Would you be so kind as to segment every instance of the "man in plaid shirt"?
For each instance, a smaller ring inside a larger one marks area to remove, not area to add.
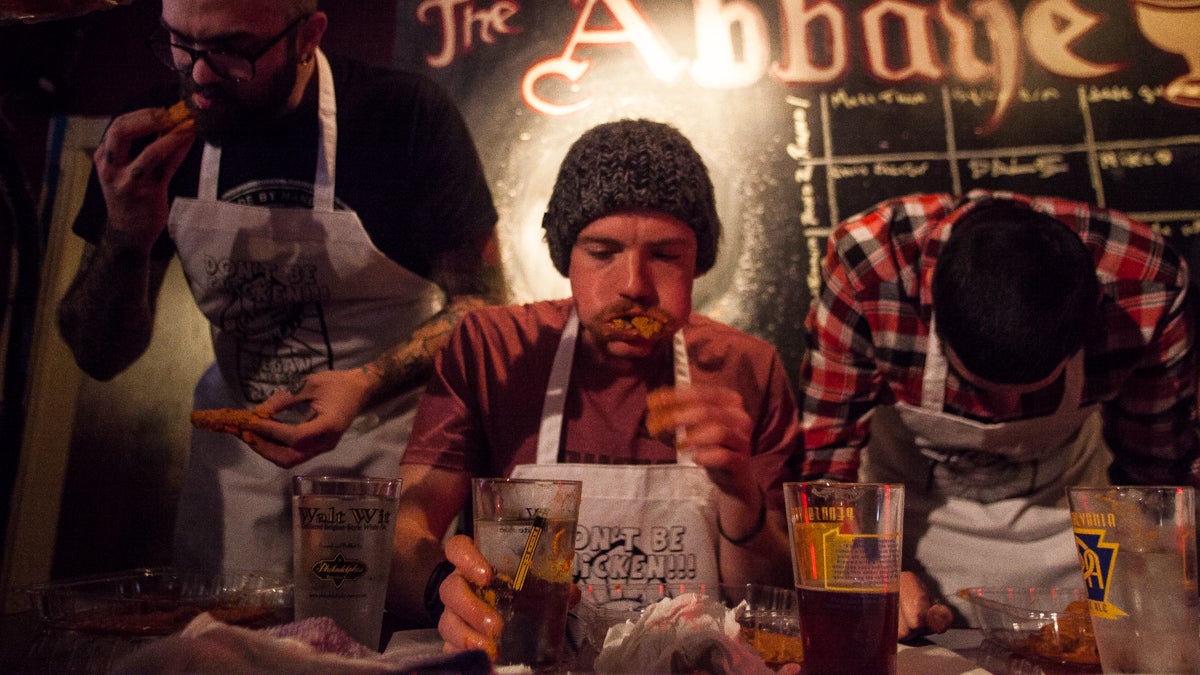
[[[884,202],[840,225],[830,237],[820,296],[807,318],[807,352],[802,366],[804,478],[902,483],[906,485],[905,568],[922,575],[936,595],[972,586],[1081,585],[1064,490],[1078,484],[1151,484],[1200,485],[1200,450],[1197,443],[1195,330],[1185,262],[1151,228],[1120,213],[1061,199],[976,190],[964,197],[942,194],[913,195]]]

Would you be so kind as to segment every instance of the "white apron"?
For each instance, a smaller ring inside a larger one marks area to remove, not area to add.
[[[582,480],[583,486],[576,538],[575,578],[582,583],[664,583],[669,594],[706,589],[716,592],[718,585],[716,510],[716,487],[686,453],[679,456],[676,464],[650,465],[604,465],[558,462],[565,402],[580,324],[573,309],[558,345],[546,393],[539,432],[537,464],[516,466],[511,476],[521,478]],[[674,335],[674,371],[676,386],[691,383],[684,337],[681,330]]]
[[[335,210],[336,106],[328,60],[317,52],[320,127],[312,209],[263,207],[218,201],[219,148],[204,147],[197,199],[175,198],[168,224],[195,300],[210,322],[216,360],[195,386],[195,408],[253,407],[278,388],[293,386],[311,372],[359,367],[411,334],[412,330],[440,310],[446,300],[438,287],[390,260],[373,245],[354,211]],[[206,569],[291,570],[290,478],[293,474],[318,473],[395,476],[420,393],[413,390],[364,411],[350,426],[336,449],[287,471],[260,457],[233,435],[200,431],[194,432],[176,521],[175,564]]]
[[[1070,360],[1065,368],[1063,396],[1056,412],[1049,416],[987,425],[943,412],[947,364],[933,325],[931,324],[920,407],[900,403],[876,410],[860,476],[864,482],[903,482],[906,486],[904,541],[904,569],[925,573],[941,587],[933,589],[972,621],[966,603],[955,596],[958,589],[979,586],[995,587],[1082,586],[1064,489],[1071,484],[1107,484],[1106,472],[1112,456],[1101,439],[1098,406],[1080,407],[1084,380],[1082,352]]]

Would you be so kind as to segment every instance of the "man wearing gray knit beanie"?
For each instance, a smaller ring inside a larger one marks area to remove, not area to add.
[[[567,277],[571,250],[580,231],[594,220],[621,210],[642,209],[672,215],[693,230],[697,239],[696,275],[705,274],[715,263],[721,227],[716,210],[712,185],[703,161],[691,144],[676,128],[665,124],[641,120],[602,124],[584,133],[571,148],[563,161],[543,223],[552,261],[560,273]]]
[[[785,369],[771,344],[692,312],[693,280],[714,265],[721,231],[708,172],[692,144],[673,126],[645,120],[624,120],[598,126],[580,136],[563,160],[543,222],[552,261],[570,281],[572,298],[477,310],[463,318],[439,360],[421,403],[400,471],[404,486],[398,518],[389,607],[395,613],[429,612],[451,649],[496,648],[504,620],[472,591],[493,582],[491,568],[467,535],[454,536],[442,551],[442,536],[457,513],[468,505],[471,477],[501,476],[583,480],[583,493],[575,544],[574,581],[593,585],[620,584],[630,593],[647,585],[698,590],[751,582],[788,586],[792,583],[781,487],[799,463],[797,410]]]

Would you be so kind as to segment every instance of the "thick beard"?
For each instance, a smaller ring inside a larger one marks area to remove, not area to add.
[[[212,106],[205,109],[194,109],[197,134],[201,140],[216,146],[259,135],[260,130],[272,124],[283,110],[296,82],[299,66],[299,57],[293,50],[289,51],[286,63],[270,77],[259,104],[248,104],[233,93],[237,83],[225,82],[199,87],[189,76],[185,76],[181,84],[182,96],[189,100],[192,93],[198,92],[212,101]]]

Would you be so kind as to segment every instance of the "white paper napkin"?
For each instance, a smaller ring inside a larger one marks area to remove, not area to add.
[[[735,673],[739,675],[776,675],[763,660],[738,638],[740,627],[734,618],[733,610],[710,598],[689,593],[677,597],[664,599],[646,608],[637,622],[628,621],[609,629],[604,645],[595,661],[594,670],[601,675],[609,673],[686,672]]]

